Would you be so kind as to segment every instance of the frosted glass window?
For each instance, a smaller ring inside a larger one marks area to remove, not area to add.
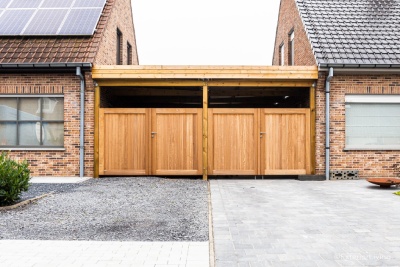
[[[63,123],[43,123],[42,131],[43,141],[43,145],[48,146],[63,146],[64,142],[64,127]]]
[[[0,120],[7,120],[5,119],[12,120],[16,120],[17,118],[17,100],[14,98],[0,98]]]
[[[44,147],[63,147],[64,143],[64,101],[63,97],[55,96],[9,96],[0,96],[0,148],[11,147],[23,147],[27,148]]]
[[[0,122],[0,146],[15,146],[17,143],[17,124],[14,122]]]
[[[384,149],[388,150],[395,149],[400,149],[400,103],[346,103],[346,149]]]

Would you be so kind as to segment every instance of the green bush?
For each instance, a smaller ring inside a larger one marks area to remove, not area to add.
[[[7,153],[2,152],[0,156],[0,206],[8,205],[13,203],[17,201],[20,197],[21,193],[28,190],[30,177],[30,171],[28,167],[28,163],[25,161],[19,163],[9,157]]]

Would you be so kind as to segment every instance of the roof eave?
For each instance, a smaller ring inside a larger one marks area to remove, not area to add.
[[[318,67],[319,71],[326,71],[330,68],[334,68],[336,73],[337,72],[361,72],[365,71],[372,72],[394,72],[399,73],[400,71],[400,64],[363,64],[345,63],[341,64],[337,63],[321,63]]]

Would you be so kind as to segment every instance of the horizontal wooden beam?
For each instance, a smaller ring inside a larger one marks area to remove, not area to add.
[[[318,79],[318,70],[316,66],[229,66],[113,66],[101,66],[95,65],[92,70],[92,76],[96,81],[106,79],[116,80],[131,79],[174,79],[203,79],[207,80],[212,79],[224,79],[247,80],[314,80]]]

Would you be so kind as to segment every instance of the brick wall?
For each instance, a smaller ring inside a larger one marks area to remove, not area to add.
[[[65,151],[39,150],[10,151],[10,155],[14,158],[19,159],[25,159],[29,161],[32,176],[79,176],[79,160],[80,96],[80,79],[73,73],[67,73],[63,74],[0,74],[0,94],[24,94],[64,93],[64,145]],[[93,82],[90,77],[90,73],[86,73],[85,112],[85,176],[93,176],[94,135],[94,91]]]
[[[358,170],[361,178],[394,176],[394,172],[393,165],[400,162],[400,151],[376,151],[372,150],[352,151],[344,151],[345,143],[345,94],[400,94],[400,75],[352,75],[334,74],[331,84],[331,95],[330,100],[331,104],[330,119],[331,151],[330,170]],[[320,72],[316,95],[317,110],[316,133],[317,138],[316,155],[316,170],[317,174],[324,174],[325,170],[325,83],[326,74]]]
[[[303,66],[311,66],[316,65],[315,57],[314,56],[302,22],[300,17],[294,0],[281,0],[278,21],[278,25],[276,35],[274,52],[272,65],[279,65],[279,48],[282,43],[284,43],[284,58],[284,65],[288,65],[288,57],[289,53],[288,49],[289,33],[294,29],[294,65]]]
[[[106,8],[111,8],[111,14],[106,23],[103,35],[99,44],[99,49],[94,60],[94,64],[103,65],[116,65],[117,53],[117,28],[122,32],[122,59],[123,65],[126,65],[128,60],[127,51],[127,42],[129,42],[132,47],[132,65],[138,65],[134,28],[132,15],[131,0],[109,0]],[[108,5],[112,2],[115,2],[114,6]]]

